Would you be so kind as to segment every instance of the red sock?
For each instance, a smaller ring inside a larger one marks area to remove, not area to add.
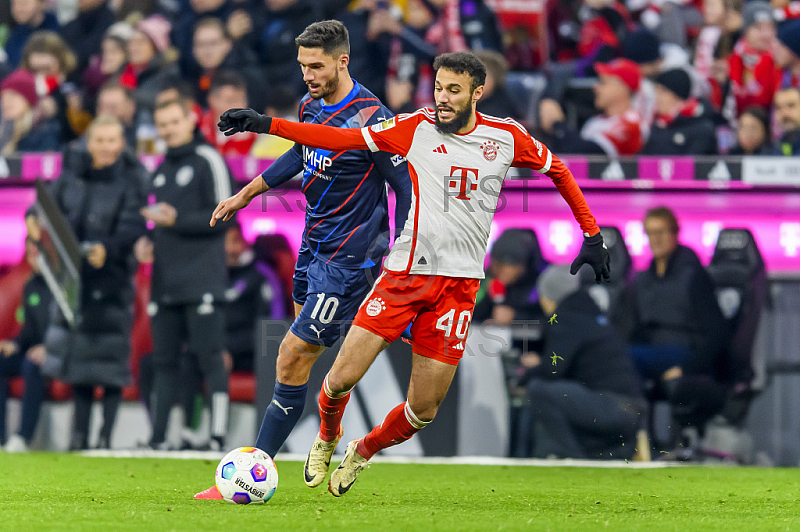
[[[376,427],[365,437],[358,442],[357,451],[363,458],[370,459],[381,450],[401,443],[409,439],[420,430],[431,422],[420,421],[408,406],[406,401],[393,409],[387,416],[381,425]]]
[[[321,421],[319,433],[321,438],[328,442],[333,441],[339,434],[341,422],[345,409],[350,397],[350,391],[340,394],[333,393],[328,386],[327,375],[321,389],[318,402]]]

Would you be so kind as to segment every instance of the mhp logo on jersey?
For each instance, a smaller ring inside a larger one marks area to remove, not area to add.
[[[303,147],[304,157],[304,161],[309,167],[314,168],[319,171],[325,171],[332,164],[332,160],[328,157],[321,154],[305,146]]]

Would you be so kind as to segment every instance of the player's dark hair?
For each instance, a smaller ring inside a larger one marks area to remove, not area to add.
[[[215,73],[210,82],[208,93],[211,94],[226,86],[231,86],[237,89],[247,91],[247,86],[246,81],[242,75],[237,72],[229,70],[222,70]]]
[[[677,234],[679,231],[679,225],[676,217],[672,210],[664,206],[660,206],[648,210],[645,216],[645,220],[652,218],[658,218],[664,220],[668,223],[669,229],[672,234]]]
[[[316,22],[309,25],[305,29],[295,40],[296,47],[315,48],[321,48],[325,54],[336,58],[342,54],[350,54],[349,32],[343,23],[337,20],[326,20]]]
[[[474,91],[476,88],[485,84],[486,72],[486,68],[482,62],[473,54],[465,52],[452,52],[438,55],[435,59],[433,65],[434,72],[442,68],[449,70],[458,74],[467,73],[472,79],[471,91]]]

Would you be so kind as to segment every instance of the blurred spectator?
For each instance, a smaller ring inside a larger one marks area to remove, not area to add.
[[[771,0],[771,4],[774,9],[774,17],[776,22],[781,22],[800,18],[800,1],[794,0]]]
[[[61,29],[61,35],[76,55],[78,62],[78,70],[82,72],[88,65],[90,57],[99,50],[107,29],[115,23],[115,14],[109,6],[109,0],[78,0],[78,15]]]
[[[743,13],[743,25],[744,35],[735,46],[729,60],[729,74],[732,84],[731,89],[735,100],[737,116],[752,104],[769,110],[778,84],[778,72],[772,54],[776,33],[770,5],[766,2],[758,0],[746,3]]]
[[[777,40],[775,44],[774,57],[776,65],[781,71],[780,87],[784,88],[792,86],[800,88],[800,20],[793,20],[780,25],[777,34]]]
[[[35,32],[44,30],[58,32],[60,27],[56,16],[47,10],[46,0],[11,0],[11,12],[15,25],[11,31],[5,44],[5,48],[9,64],[15,68],[19,65],[22,55],[22,51],[29,37]]]
[[[101,87],[109,81],[118,79],[128,61],[127,44],[133,31],[133,27],[123,22],[114,25],[108,30],[101,43],[100,53],[91,58],[89,64],[81,76],[82,86],[90,107]]]
[[[641,83],[641,75],[638,65],[626,59],[617,59],[609,63],[596,63],[595,67],[600,78],[594,88],[595,96],[595,105],[603,113],[589,119],[578,134],[568,129],[563,111],[558,103],[551,99],[542,99],[539,109],[540,129],[552,137],[553,149],[562,153],[603,154],[611,158],[638,153],[642,147],[645,134],[642,116],[633,108],[632,100]]]
[[[655,155],[716,155],[718,150],[714,124],[710,106],[691,97],[691,80],[688,73],[682,69],[670,69],[655,77],[656,91],[656,117],[647,142],[642,150],[642,154]]]
[[[225,350],[223,354],[229,371],[253,371],[255,363],[255,326],[263,318],[282,319],[287,316],[281,283],[276,273],[267,265],[256,261],[252,248],[244,238],[241,226],[234,222],[227,230],[225,240],[226,263],[228,270],[228,287],[225,294]]]
[[[62,322],[52,323],[47,334],[47,355],[59,360],[55,363],[45,362],[44,372],[73,385],[75,414],[70,450],[84,449],[88,447],[90,417],[95,386],[103,386],[103,422],[98,447],[108,448],[121,397],[121,388],[131,384],[130,343],[133,297],[133,244],[146,230],[139,212],[145,201],[142,185],[144,168],[132,154],[126,150],[122,127],[114,117],[101,116],[93,121],[87,133],[87,151],[69,151],[64,155],[64,171],[53,184],[52,193],[85,253],[81,271],[80,323],[76,329],[70,329]]]
[[[252,107],[256,109],[263,109],[266,104],[263,77],[255,65],[255,57],[252,51],[243,46],[235,45],[221,21],[214,18],[204,18],[196,24],[193,43],[193,51],[194,57],[200,68],[198,76],[194,79],[197,101],[202,107],[207,107],[207,98],[212,80],[216,73],[223,70],[234,71],[246,81],[247,97]]]
[[[779,126],[782,133],[780,139],[773,144],[767,154],[787,156],[800,155],[800,90],[796,87],[788,87],[790,88],[781,89],[775,94],[774,117],[775,121]]]
[[[228,372],[253,372],[255,367],[256,345],[256,326],[264,319],[283,319],[286,315],[281,283],[276,273],[266,264],[256,261],[253,250],[243,236],[241,226],[234,220],[228,227],[225,237],[225,250],[229,281],[225,294],[225,346],[222,357]],[[208,434],[200,431],[202,412],[195,407],[203,402],[203,377],[197,356],[186,352],[180,363],[182,404],[187,422],[183,431],[181,449],[202,449],[208,446]]]
[[[619,50],[626,35],[635,29],[634,24],[626,7],[621,2],[614,0],[587,0],[584,4],[580,17],[583,22],[580,31],[578,46],[579,56],[594,61],[603,61],[607,62],[619,55]]]
[[[231,12],[231,6],[229,0],[188,0],[188,9],[184,8],[178,17],[172,30],[171,37],[173,43],[179,53],[179,60],[180,70],[185,76],[194,77],[199,75],[200,70],[193,56],[193,38],[196,23],[204,18],[215,18],[226,22]]]
[[[134,91],[138,109],[153,112],[155,96],[164,80],[168,77],[178,75],[178,70],[168,53],[170,45],[169,37],[170,23],[164,18],[158,15],[154,15],[139,22],[136,26],[128,42],[128,54],[129,62],[125,67],[119,79],[120,84]]]
[[[197,102],[195,98],[195,92],[190,83],[177,76],[165,78],[160,86],[155,98],[155,103],[156,107],[163,103],[171,101],[177,101],[188,102],[191,108],[197,123],[201,121],[203,113],[203,109]],[[196,131],[198,138],[202,138],[202,134],[198,131]]]
[[[0,156],[7,156],[19,152],[56,151],[62,148],[59,125],[56,120],[46,118],[33,112],[38,102],[38,96],[36,92],[36,83],[34,75],[24,70],[16,70],[0,82],[0,113],[2,117],[0,124]]]
[[[320,19],[321,6],[309,0],[264,0],[266,7],[266,24],[256,30],[255,44],[260,64],[263,68],[269,85],[281,83],[289,84],[294,87],[298,96],[306,93],[306,87],[297,63],[297,52],[294,40],[296,36],[301,34],[306,26]]]
[[[220,201],[230,196],[231,180],[228,168],[219,154],[195,134],[196,124],[190,101],[183,99],[158,103],[154,117],[159,134],[168,147],[164,160],[153,173],[151,189],[157,203],[141,210],[142,215],[156,226],[153,232],[154,255],[151,298],[149,309],[154,346],[153,361],[155,370],[153,382],[153,429],[150,444],[153,448],[166,448],[166,432],[170,411],[177,398],[179,379],[179,365],[184,348],[197,357],[211,398],[212,447],[217,451],[224,448],[229,403],[228,388],[228,374],[222,359],[224,329],[223,310],[220,305],[227,285],[224,246],[225,224],[208,225],[209,215]]]
[[[504,57],[501,53],[489,50],[474,52],[486,67],[487,73],[484,88],[484,92],[477,104],[477,110],[482,113],[501,118],[510,117],[517,119],[521,118],[514,100],[509,94],[506,88],[506,77],[508,73],[508,64]]]
[[[622,44],[622,57],[638,64],[642,77],[639,87],[633,98],[632,106],[640,114],[647,129],[651,127],[656,115],[656,99],[655,86],[651,79],[659,74],[662,68],[663,60],[660,47],[661,43],[656,34],[645,28],[641,28],[627,35]]]
[[[37,88],[40,98],[37,111],[49,118],[53,117],[57,119],[60,126],[61,142],[68,142],[83,134],[92,118],[91,114],[84,111],[82,99],[77,86],[68,80],[76,69],[76,58],[59,35],[52,32],[43,31],[33,34],[24,47],[20,67],[36,75],[38,79]]]
[[[540,303],[546,316],[555,316],[553,323],[544,325],[544,347],[541,353],[526,353],[521,357],[525,374],[520,383],[525,383],[534,421],[535,448],[534,457],[614,459],[631,459],[635,451],[636,437],[646,405],[642,395],[638,376],[623,341],[587,292],[581,288],[578,276],[570,275],[568,266],[550,266],[541,275],[538,282]]]
[[[727,153],[730,155],[759,155],[769,151],[771,143],[770,140],[770,122],[768,113],[762,108],[753,106],[744,111],[739,118],[737,128],[737,144]]]
[[[232,108],[248,108],[247,89],[244,78],[236,72],[230,71],[218,71],[213,77],[208,93],[209,109],[202,116],[199,126],[206,141],[223,156],[242,155],[248,155],[258,135],[249,131],[230,136],[226,136],[217,127],[221,114]]]
[[[114,117],[119,121],[123,128],[126,145],[135,151],[137,143],[137,124],[135,123],[136,111],[136,104],[131,91],[115,82],[112,82],[105,85],[100,91],[97,98],[96,111],[97,116],[105,115]]]
[[[630,344],[630,351],[640,375],[652,384],[650,398],[665,397],[673,407],[673,414],[680,427],[695,426],[701,429],[701,424],[722,407],[726,394],[718,380],[720,357],[729,340],[729,335],[715,295],[713,282],[692,250],[678,243],[679,223],[670,209],[660,207],[648,211],[644,220],[644,228],[649,240],[653,259],[648,269],[638,274],[627,295],[627,304],[621,306],[621,328]]]
[[[368,36],[376,37],[385,32],[395,36],[389,64],[389,81],[386,88],[387,106],[395,112],[412,111],[420,107],[432,104],[434,77],[430,64],[438,53],[473,50],[502,50],[502,40],[495,15],[481,0],[410,0],[406,6],[404,22],[388,8],[374,10],[368,26]]]
[[[351,55],[348,69],[352,78],[357,80],[363,86],[369,87],[376,96],[382,101],[386,101],[386,81],[393,37],[391,31],[385,31],[383,17],[390,17],[388,24],[392,26],[401,23],[395,21],[395,13],[390,3],[382,0],[358,0],[352,8],[338,14],[336,18],[342,22],[348,29],[351,49],[358,52]]]
[[[508,325],[513,321],[528,321],[543,318],[536,290],[536,282],[546,263],[542,256],[534,232],[529,229],[509,229],[504,231],[493,245],[490,254],[490,263],[486,278],[482,283],[476,301],[473,318],[477,322],[491,320],[497,324]]]
[[[715,51],[720,44],[721,38],[725,35],[738,30],[740,23],[737,11],[741,10],[740,2],[734,0],[703,0],[703,20],[704,24],[698,35],[694,50],[693,66],[699,74],[707,78],[712,76],[712,69]]]
[[[429,4],[436,10],[436,19],[431,27],[427,30],[426,40],[437,45],[437,55],[446,52],[474,50],[488,50],[501,51],[503,46],[502,39],[497,19],[493,11],[485,5],[484,0],[428,0]]]
[[[662,42],[674,44],[682,48],[686,48],[689,42],[690,35],[695,34],[703,23],[703,16],[691,1],[683,0],[657,0],[652,2],[650,7],[642,13],[641,20],[643,24],[654,31]]]
[[[298,111],[300,98],[296,96],[292,88],[286,85],[272,86],[268,96],[268,102],[265,113],[269,116],[280,117],[294,121],[298,121]],[[272,135],[258,135],[250,154],[258,158],[276,159],[293,146],[294,142]]]
[[[40,367],[45,357],[44,339],[50,316],[50,305],[53,300],[52,294],[40,272],[37,261],[38,251],[36,243],[28,236],[25,241],[25,258],[32,272],[23,289],[22,306],[18,315],[24,325],[14,340],[0,340],[0,440],[7,452],[25,452],[32,439],[38,422],[41,405],[45,392],[45,386]],[[19,430],[7,440],[6,435],[6,409],[8,390],[8,379],[22,375],[24,379],[21,420]]]

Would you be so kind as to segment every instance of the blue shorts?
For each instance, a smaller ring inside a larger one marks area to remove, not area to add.
[[[326,264],[324,260],[318,258],[304,245],[300,250],[293,278],[293,300],[303,308],[293,322],[290,330],[299,338],[311,344],[330,346],[346,334],[359,307],[380,272],[380,265],[363,269],[347,269],[334,265]]]

